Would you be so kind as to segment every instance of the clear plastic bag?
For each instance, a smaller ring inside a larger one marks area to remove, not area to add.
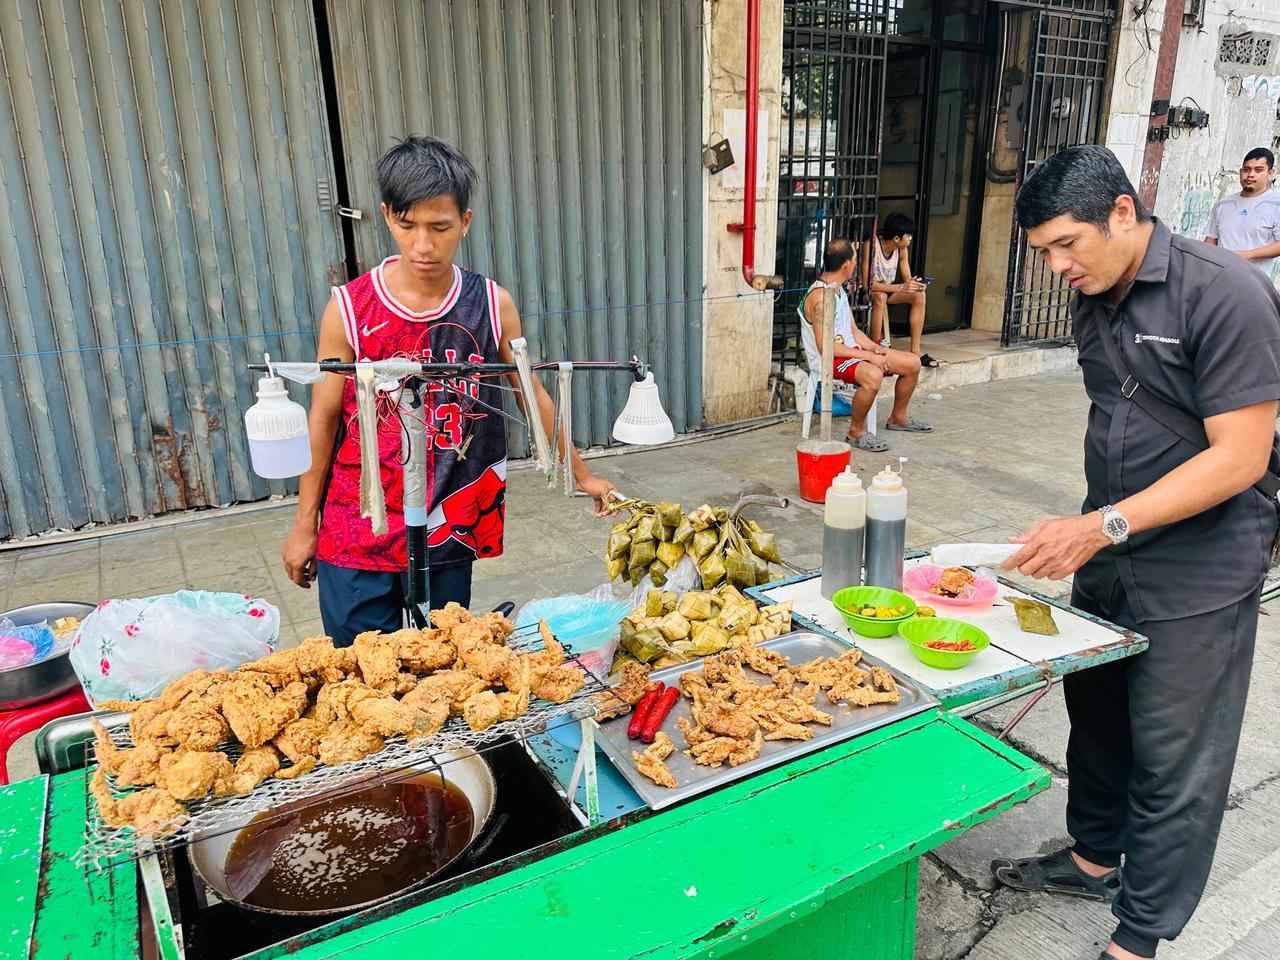
[[[523,605],[516,615],[517,629],[527,627],[544,619],[557,638],[578,654],[583,667],[599,678],[608,677],[618,639],[618,623],[629,610],[625,602],[614,599],[610,585],[603,585],[587,594],[561,596],[532,600]]]
[[[70,661],[91,703],[109,699],[141,700],[158,695],[169,682],[194,669],[231,669],[272,652],[278,639],[279,613],[276,607],[264,600],[240,594],[182,590],[176,593],[142,598],[105,600],[83,620],[71,645]]]

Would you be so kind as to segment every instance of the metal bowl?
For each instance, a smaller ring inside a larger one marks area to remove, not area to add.
[[[203,882],[218,899],[255,913],[280,916],[313,917],[344,915],[395,899],[414,889],[437,881],[444,872],[465,859],[485,842],[481,837],[494,820],[497,786],[489,761],[469,747],[437,755],[446,779],[466,796],[472,808],[473,818],[472,834],[467,846],[436,871],[394,893],[362,903],[335,908],[318,907],[304,911],[285,911],[260,906],[240,900],[231,890],[227,879],[226,866],[232,845],[246,827],[198,839],[187,847],[190,862]],[[438,768],[432,764],[423,764],[421,772],[435,772]],[[326,799],[326,793],[321,793],[310,799],[310,803]]]
[[[0,712],[24,708],[61,696],[79,684],[69,659],[69,649],[26,665],[0,670]],[[34,604],[0,613],[0,620],[7,618],[19,626],[37,624],[44,620],[51,623],[57,619],[70,616],[82,619],[95,609],[95,604],[65,601]]]

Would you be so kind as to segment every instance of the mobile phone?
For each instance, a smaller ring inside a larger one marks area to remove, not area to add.
[[[932,276],[923,276],[915,278],[920,282],[926,285],[930,284],[934,279]]]

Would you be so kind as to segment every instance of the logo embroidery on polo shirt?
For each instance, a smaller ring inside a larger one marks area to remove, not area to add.
[[[1176,345],[1180,344],[1180,338],[1173,338],[1156,335],[1134,334],[1134,343],[1139,345],[1145,342],[1150,341]]]

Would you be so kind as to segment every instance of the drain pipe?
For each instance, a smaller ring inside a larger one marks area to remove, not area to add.
[[[728,224],[727,229],[731,232],[742,234],[742,274],[745,282],[757,291],[783,289],[782,276],[755,274],[756,203],[756,187],[758,155],[759,49],[760,0],[746,0],[746,87],[744,212],[742,222]]]

